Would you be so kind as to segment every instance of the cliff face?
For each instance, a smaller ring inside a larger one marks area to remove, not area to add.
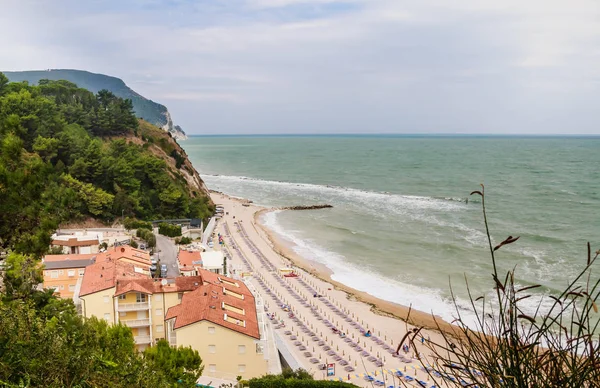
[[[141,118],[161,128],[165,131],[170,133],[176,139],[187,139],[185,132],[181,128],[173,123],[171,116],[167,108],[163,105],[146,98],[130,88],[120,79],[115,77],[78,70],[58,69],[49,69],[51,70],[37,71],[6,72],[4,73],[11,82],[19,82],[26,81],[32,85],[36,85],[41,79],[58,80],[66,80],[77,84],[79,87],[87,89],[94,93],[104,89],[109,90],[118,97],[132,100],[134,109],[136,116]]]
[[[140,135],[127,139],[139,144],[146,145],[151,152],[165,161],[169,167],[169,171],[170,175],[177,179],[185,179],[191,195],[195,197],[200,195],[207,196],[210,200],[210,194],[208,189],[198,173],[193,166],[188,157],[185,151],[174,139],[170,132],[165,132],[147,122],[140,120]]]

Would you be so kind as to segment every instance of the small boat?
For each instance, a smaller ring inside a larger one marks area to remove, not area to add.
[[[284,274],[284,277],[292,277],[294,278],[299,276],[294,272],[289,272],[291,273]]]

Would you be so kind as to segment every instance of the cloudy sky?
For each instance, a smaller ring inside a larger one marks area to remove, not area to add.
[[[569,134],[600,133],[600,0],[587,0],[227,0],[2,0],[0,11],[0,70],[75,68],[117,76],[142,95],[167,105],[175,121],[189,133],[558,133]]]

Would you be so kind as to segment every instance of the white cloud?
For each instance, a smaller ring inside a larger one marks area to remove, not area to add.
[[[599,115],[592,105],[598,100],[600,68],[600,2],[583,0],[563,1],[422,0],[407,3],[396,0],[236,0],[204,2],[98,2],[9,0],[0,16],[1,64],[7,70],[39,68],[80,68],[121,77],[144,96],[167,104],[175,120],[191,132],[276,132],[280,131],[339,132],[381,131],[428,132],[464,131],[469,132],[563,132],[567,112],[577,118],[582,132],[598,132]]]

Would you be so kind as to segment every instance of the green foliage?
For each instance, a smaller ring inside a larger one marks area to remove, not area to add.
[[[154,387],[193,386],[202,369],[201,360],[198,353],[188,348],[170,348],[166,341],[155,348],[147,348],[147,356],[137,352],[131,329],[122,325],[110,325],[105,321],[94,318],[83,319],[77,312],[72,300],[59,299],[49,290],[38,290],[35,286],[41,277],[39,268],[31,257],[12,253],[7,259],[8,267],[3,279],[8,291],[0,302],[0,385],[11,387]]]
[[[314,380],[312,375],[308,371],[301,369],[295,370],[295,371],[289,368],[285,368],[280,375],[266,375],[262,377],[250,379],[248,382],[249,388],[316,388],[325,387],[330,388],[355,387],[355,385],[348,383],[337,381]]]
[[[201,376],[203,370],[202,361],[197,351],[189,347],[182,347],[174,348],[170,346],[168,342],[164,340],[160,340],[155,346],[149,348],[144,351],[144,358],[154,365],[157,369],[166,371],[168,380],[173,382],[177,382],[184,387],[194,387],[198,378]]]
[[[152,231],[147,229],[137,229],[136,234],[137,237],[142,239],[146,242],[148,247],[153,248],[156,246],[156,237]]]
[[[193,240],[189,237],[183,237],[175,239],[175,243],[181,245],[186,245],[192,243]]]
[[[13,250],[38,257],[46,253],[50,242],[50,236],[59,224],[66,221],[81,220],[91,217],[108,223],[123,215],[140,219],[187,218],[207,218],[211,213],[212,204],[207,196],[191,192],[187,183],[176,170],[155,154],[157,150],[117,136],[133,137],[138,130],[138,121],[132,111],[131,101],[124,100],[105,90],[100,90],[96,95],[67,81],[40,80],[38,86],[31,86],[25,83],[8,83],[0,72],[0,250]],[[162,142],[169,151],[164,157],[179,155],[175,144],[164,131],[143,122],[139,130],[144,138],[152,138],[155,143]]]
[[[123,222],[123,226],[128,230],[137,229],[144,229],[152,231],[151,230],[153,229],[152,224],[151,222],[138,220],[137,219],[126,217]]]
[[[49,72],[44,71],[7,72],[8,77],[15,82],[26,81],[33,85],[37,84],[42,85],[50,79],[61,83],[66,86],[76,84],[83,88],[92,92],[97,93],[104,89],[108,90],[123,99],[131,100],[134,107],[135,117],[140,117],[153,124],[161,127],[167,124],[167,107],[147,99],[132,90],[120,79],[114,77],[77,70],[53,70]],[[0,95],[2,90],[1,75],[0,77]]]
[[[159,234],[164,235],[168,237],[174,237],[181,236],[181,226],[169,224],[167,223],[160,223],[159,226]]]

